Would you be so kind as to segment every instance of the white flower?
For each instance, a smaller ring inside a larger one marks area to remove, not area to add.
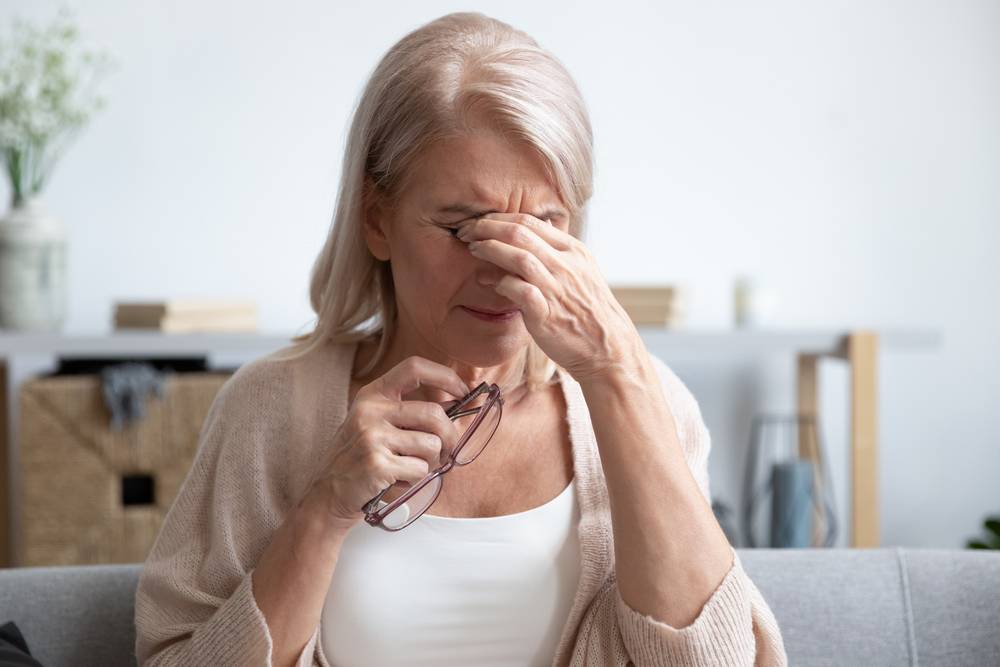
[[[78,31],[69,10],[64,7],[48,28],[41,29],[18,19],[14,19],[11,39],[0,39],[0,155],[11,183],[15,200],[40,192],[67,141],[86,125],[93,114],[104,106],[104,99],[94,93],[98,80],[111,69],[112,61],[107,54],[75,50]]]

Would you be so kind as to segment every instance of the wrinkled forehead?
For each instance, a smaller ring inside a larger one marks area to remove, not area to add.
[[[437,142],[426,150],[419,161],[411,181],[409,190],[420,209],[444,213],[477,215],[490,212],[529,213],[543,219],[567,217],[569,212],[548,177],[541,157],[530,146],[509,141],[493,133],[477,133]]]

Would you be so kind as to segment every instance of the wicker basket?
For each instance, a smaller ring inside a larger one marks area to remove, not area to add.
[[[196,454],[201,427],[215,396],[230,373],[182,373],[167,376],[163,398],[149,397],[145,418],[118,431],[111,431],[109,413],[103,402],[99,375],[57,376],[29,380],[22,384],[19,395],[19,535],[16,565],[25,566],[141,562],[145,559]]]

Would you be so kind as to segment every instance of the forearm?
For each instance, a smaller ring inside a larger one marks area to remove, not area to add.
[[[730,546],[684,459],[682,444],[678,441],[674,419],[665,399],[656,370],[644,352],[633,364],[580,382],[590,413],[608,486],[614,535],[617,581],[623,600],[636,610],[678,628],[690,625],[733,564]]]
[[[323,606],[346,532],[332,528],[324,518],[322,508],[307,495],[280,527],[255,568],[252,576],[254,597],[266,620],[272,639],[272,665],[283,667],[294,664],[319,622]]]

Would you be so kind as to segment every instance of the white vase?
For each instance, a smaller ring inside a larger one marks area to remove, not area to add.
[[[747,276],[742,276],[736,279],[734,290],[734,317],[736,328],[750,328],[766,326],[772,323],[778,300],[777,295],[774,291],[761,285],[755,280]]]
[[[40,197],[27,197],[21,204],[12,208],[0,221],[0,328],[10,330],[55,332],[61,330],[65,319],[66,295],[66,234],[63,225],[47,211]]]

